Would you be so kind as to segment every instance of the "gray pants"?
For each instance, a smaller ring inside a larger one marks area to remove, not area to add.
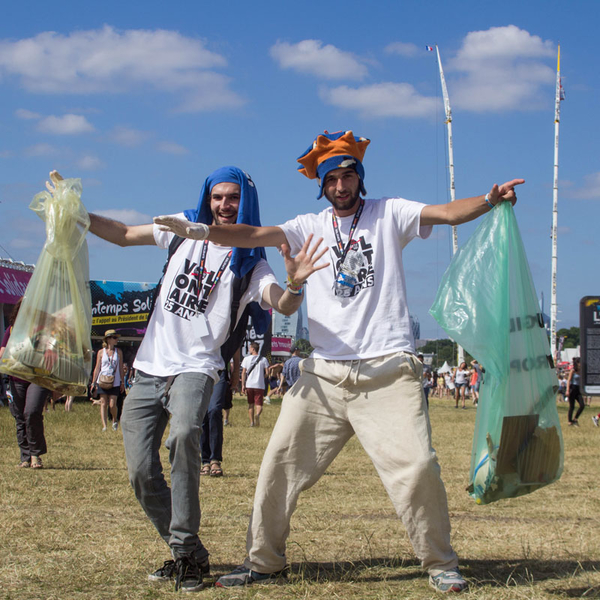
[[[354,433],[371,459],[398,514],[405,526],[414,549],[424,568],[434,575],[457,566],[458,560],[450,544],[450,526],[446,496],[436,455],[431,445],[431,430],[421,382],[422,365],[414,355],[399,352],[372,359],[340,361],[307,359],[301,362],[302,375],[284,397],[281,412],[264,455],[259,474],[247,540],[248,556],[245,567],[267,574],[281,569],[286,565],[285,547],[290,528],[290,521],[300,493],[315,484]]]
[[[213,386],[213,379],[203,373],[185,373],[172,377],[156,377],[138,372],[133,386],[124,403],[121,423],[130,482],[141,505],[161,536],[170,547],[174,557],[195,554],[198,561],[203,562],[208,555],[198,536],[201,514],[199,500],[200,468],[200,442],[202,422],[209,403]],[[169,421],[169,414],[171,418],[170,432],[165,445],[169,450],[169,459],[171,466],[171,489],[166,485],[159,454],[162,438]]]

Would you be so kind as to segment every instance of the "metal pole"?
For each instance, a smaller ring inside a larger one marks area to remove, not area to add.
[[[552,269],[551,292],[551,318],[550,333],[551,353],[556,363],[557,355],[557,284],[557,234],[558,212],[558,164],[559,142],[560,107],[561,95],[560,60],[560,45],[558,46],[557,69],[555,104],[555,115],[554,168],[553,191],[552,235]]]
[[[438,46],[436,45],[436,50],[440,76],[446,120],[448,143],[448,163],[450,188],[450,197],[452,203],[456,199],[455,186],[453,149],[452,126],[452,116],[448,93]],[[457,226],[452,226],[452,239],[453,257],[458,250]],[[464,361],[464,349],[459,345],[457,346],[458,356],[458,366]]]

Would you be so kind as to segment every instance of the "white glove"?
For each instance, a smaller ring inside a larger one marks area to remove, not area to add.
[[[192,223],[186,220],[171,216],[157,216],[159,217],[154,217],[153,222],[158,225],[160,230],[163,231],[171,232],[179,236],[196,240],[206,240],[209,234],[209,228],[206,224],[200,223]]]

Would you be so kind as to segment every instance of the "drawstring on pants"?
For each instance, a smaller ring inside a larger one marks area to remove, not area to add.
[[[354,385],[358,385],[358,379],[360,371],[361,359],[353,359],[350,363],[346,374],[344,378],[333,387],[337,387],[335,388],[342,386],[349,378],[353,370],[356,366],[354,381],[350,383]]]

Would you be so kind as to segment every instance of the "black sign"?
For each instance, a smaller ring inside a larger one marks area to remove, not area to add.
[[[581,299],[580,304],[580,342],[582,389],[584,395],[600,395],[600,295],[598,296],[587,296]]]

